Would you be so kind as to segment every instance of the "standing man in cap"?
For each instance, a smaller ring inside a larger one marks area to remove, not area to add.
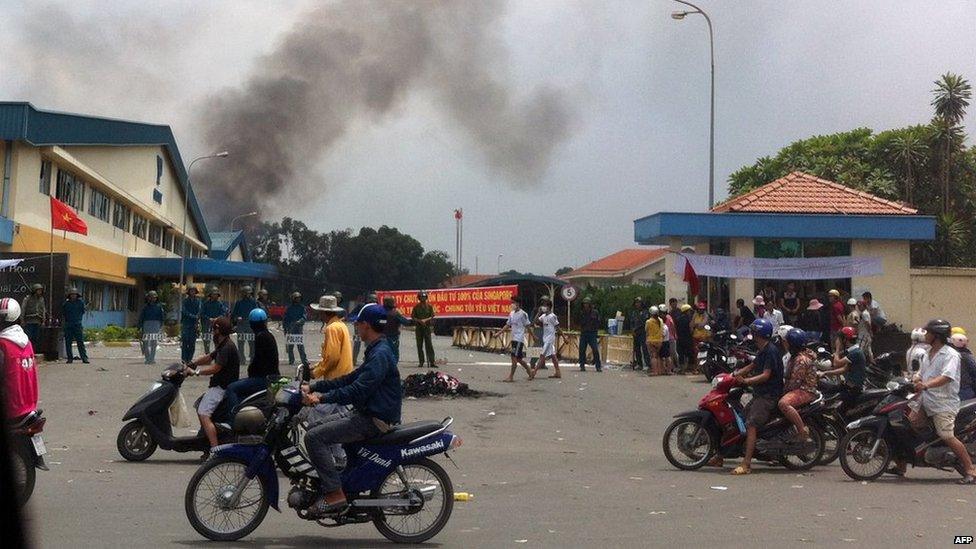
[[[47,315],[45,300],[43,295],[44,289],[42,285],[36,283],[31,286],[31,292],[24,300],[22,305],[24,329],[34,349],[39,351],[41,347],[39,339],[40,333],[40,329],[44,322]]]
[[[220,301],[221,294],[216,286],[212,286],[207,289],[207,299],[203,303],[201,309],[201,330],[203,334],[203,342],[206,355],[211,352],[212,325],[213,321],[220,317],[226,317],[228,312],[224,303]]]
[[[303,336],[304,326],[307,319],[306,309],[305,305],[301,303],[302,294],[296,291],[291,294],[291,302],[285,311],[282,320],[282,327],[283,331],[286,335],[286,349],[290,366],[295,364],[294,353],[295,344],[288,341],[288,335],[299,335]],[[308,364],[303,338],[297,344],[299,356],[302,364]]]
[[[633,307],[628,316],[628,326],[631,331],[633,340],[633,355],[634,359],[632,365],[633,370],[642,370],[645,366],[650,369],[650,357],[646,339],[645,325],[649,315],[641,297],[635,297],[633,300]]]
[[[257,301],[258,307],[268,313],[268,307],[270,303],[268,291],[263,288],[258,291],[257,297]]]
[[[385,334],[398,364],[399,360],[400,329],[401,325],[410,325],[412,321],[403,316],[399,311],[396,305],[395,297],[389,296],[383,298],[383,306],[387,314],[387,321],[385,324]]]
[[[77,342],[78,352],[83,363],[88,364],[89,362],[84,343],[83,326],[83,318],[86,311],[85,304],[81,298],[77,288],[71,287],[67,293],[67,298],[63,304],[61,310],[65,342],[67,363],[72,363],[74,359],[72,351],[72,342]]]
[[[352,352],[353,356],[353,364],[355,367],[358,363],[358,358],[361,345],[361,340],[357,331],[354,328],[353,333],[353,348]],[[371,293],[366,296],[364,304],[357,307],[353,313],[352,318],[355,319],[362,308],[369,304],[375,304],[379,302],[375,293]]]
[[[339,316],[345,310],[339,306],[335,295],[326,295],[320,296],[319,303],[310,305],[312,309],[321,312],[326,323],[321,353],[321,359],[314,367],[312,371],[312,377],[316,379],[334,379],[345,375],[353,371],[352,356],[352,347],[348,329]]]
[[[246,285],[241,288],[241,297],[235,304],[232,311],[232,316],[237,329],[237,342],[238,354],[242,362],[249,362],[249,357],[253,357],[254,349],[254,336],[249,324],[248,318],[251,310],[260,307],[258,303],[253,296],[253,289],[250,285]],[[244,353],[245,341],[247,342],[248,353]]]
[[[594,364],[597,372],[602,372],[602,364],[599,349],[599,344],[598,331],[601,323],[598,311],[593,307],[591,298],[588,296],[582,300],[582,310],[580,314],[580,333],[578,345],[579,349],[579,355],[578,359],[580,371],[585,371],[585,364],[587,356],[587,346],[592,350]]]
[[[162,326],[165,318],[163,308],[158,302],[158,294],[155,290],[147,292],[146,303],[141,311],[137,324],[142,334],[141,343],[142,352],[145,358],[145,364],[155,364],[155,356]]]
[[[186,291],[187,295],[182,304],[181,329],[181,360],[185,362],[192,360],[195,353],[195,349],[196,341],[199,336],[199,324],[201,315],[202,303],[198,296],[198,289],[194,286],[189,286]]]
[[[423,367],[425,359],[425,349],[428,367],[435,368],[435,358],[432,340],[432,328],[431,323],[435,316],[434,309],[428,302],[428,295],[426,291],[419,291],[418,296],[419,303],[412,310],[411,317],[415,325],[415,333],[418,356],[418,367]]]

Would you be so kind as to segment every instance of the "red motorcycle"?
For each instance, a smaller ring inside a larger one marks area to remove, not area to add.
[[[742,399],[747,390],[731,375],[723,373],[713,379],[712,388],[699,402],[698,409],[678,414],[664,433],[663,446],[665,456],[672,465],[683,470],[695,470],[707,464],[712,457],[735,458],[744,455],[746,435]],[[823,408],[823,396],[818,394],[812,402],[798,409],[809,431],[810,441],[800,442],[795,440],[796,431],[792,424],[778,413],[763,427],[759,429],[755,452],[755,460],[777,462],[792,470],[808,470],[818,463],[824,451],[824,438],[817,419]]]

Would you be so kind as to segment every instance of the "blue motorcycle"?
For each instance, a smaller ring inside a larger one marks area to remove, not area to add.
[[[447,523],[452,512],[454,496],[452,483],[446,471],[428,456],[447,452],[460,446],[461,439],[448,430],[453,420],[419,422],[401,425],[371,440],[344,446],[347,462],[341,473],[343,488],[349,504],[337,513],[325,516],[312,516],[308,511],[317,498],[319,479],[303,444],[307,424],[302,416],[301,391],[294,383],[278,389],[263,433],[238,432],[238,443],[219,446],[191,478],[185,494],[185,510],[191,524],[198,533],[211,540],[230,541],[245,537],[261,524],[270,506],[279,511],[278,468],[290,481],[292,486],[286,501],[299,517],[329,527],[370,522],[389,540],[402,543],[421,543],[435,536]]]

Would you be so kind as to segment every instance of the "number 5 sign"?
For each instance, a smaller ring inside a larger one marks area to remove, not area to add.
[[[563,299],[567,301],[573,301],[579,296],[579,290],[575,286],[569,285],[561,287],[560,294]]]

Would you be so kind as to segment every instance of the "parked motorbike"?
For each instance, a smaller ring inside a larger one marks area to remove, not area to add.
[[[825,449],[819,464],[826,465],[838,458],[838,450],[840,441],[847,432],[847,425],[852,421],[877,412],[879,403],[892,393],[892,389],[888,388],[878,389],[865,388],[851,403],[845,403],[841,397],[843,387],[842,383],[835,383],[824,381],[819,381],[818,388],[825,398],[824,407],[819,418],[820,424],[824,437]]]
[[[318,475],[311,463],[304,444],[305,428],[298,412],[302,409],[300,389],[294,383],[276,390],[275,403],[262,436],[242,432],[242,443],[220,447],[193,475],[185,493],[185,508],[188,519],[196,531],[210,540],[238,540],[251,532],[263,521],[269,506],[278,510],[278,479],[276,467],[292,482],[287,502],[301,518],[329,527],[371,522],[383,536],[394,542],[421,543],[435,536],[448,523],[453,507],[453,486],[446,471],[428,457],[458,448],[462,440],[449,430],[453,420],[447,417],[443,422],[426,421],[402,425],[371,440],[343,446],[348,459],[340,474],[349,505],[337,513],[323,517],[313,516],[308,511],[318,497]]]
[[[23,506],[30,498],[34,490],[36,479],[36,469],[49,470],[44,461],[43,457],[47,452],[41,434],[46,423],[42,410],[38,409],[7,424],[12,453],[11,459],[17,504]]]
[[[840,463],[845,473],[854,480],[864,481],[877,479],[886,471],[893,459],[901,459],[915,467],[930,467],[946,471],[953,470],[963,473],[955,455],[936,434],[930,422],[922,429],[916,429],[908,419],[910,401],[917,399],[913,385],[905,379],[893,383],[894,389],[879,405],[875,414],[861,418],[847,425],[847,433],[840,442]],[[964,443],[970,456],[976,456],[976,399],[963,402],[956,417],[955,430],[956,437]]]
[[[699,402],[698,409],[679,414],[664,433],[663,444],[665,456],[672,465],[682,470],[694,470],[704,466],[715,454],[724,458],[732,458],[742,456],[745,448],[746,430],[741,399],[745,391],[731,374],[721,373],[712,380],[712,389]],[[795,441],[796,431],[790,422],[777,413],[765,426],[759,429],[755,452],[756,459],[777,462],[792,470],[808,470],[818,463],[824,451],[823,436],[816,421],[811,420],[823,407],[823,396],[819,395],[812,402],[797,410],[806,423],[811,441],[803,443]]]
[[[751,349],[751,343],[747,340],[742,339],[739,335],[728,331],[720,331],[713,334],[709,340],[699,343],[698,353],[699,369],[710,383],[719,373],[731,373],[742,366],[755,356]]]
[[[185,379],[182,364],[174,363],[162,372],[160,381],[154,382],[148,391],[138,399],[123,417],[124,424],[117,437],[117,448],[122,457],[130,461],[141,461],[147,459],[156,451],[157,447],[178,452],[209,451],[210,445],[202,427],[195,435],[182,437],[174,436],[168,410],[179,394],[179,389]],[[232,442],[236,438],[228,422],[231,415],[224,400],[217,408],[212,416],[217,429],[217,435],[221,444]],[[245,397],[238,407],[255,406],[263,409],[269,406],[267,390],[263,389]],[[196,410],[202,396],[193,404]]]

